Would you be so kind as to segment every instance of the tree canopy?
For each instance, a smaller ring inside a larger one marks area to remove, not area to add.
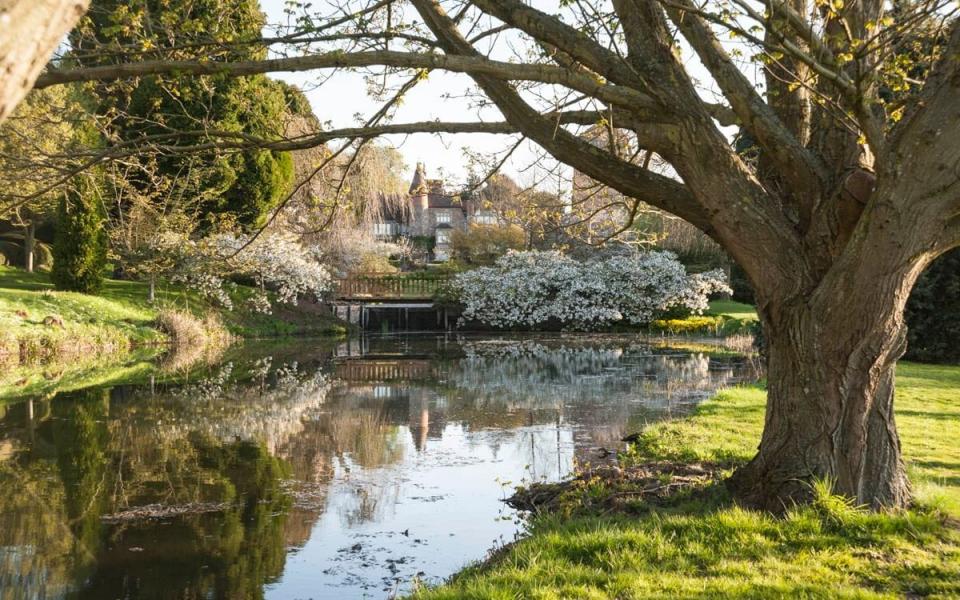
[[[195,78],[157,75],[97,87],[93,95],[104,124],[104,135],[122,143],[171,131],[215,130],[264,138],[283,135],[289,118],[287,87],[262,75],[241,79],[216,74]],[[214,37],[223,41],[256,38],[265,22],[256,0],[209,1],[149,0],[134,2],[95,0],[86,16],[70,35],[71,51],[68,60],[88,67],[109,64],[113,53],[125,53],[131,48],[155,49],[173,56],[192,56],[191,51],[182,49]],[[140,176],[140,188],[166,188],[165,194],[204,218],[227,213],[243,225],[256,226],[290,189],[294,167],[289,153],[260,148],[228,153],[213,148],[196,154],[162,154],[153,173]],[[266,50],[260,45],[242,45],[217,53],[214,60],[254,60],[266,57]],[[159,177],[171,181],[166,187],[154,180]]]

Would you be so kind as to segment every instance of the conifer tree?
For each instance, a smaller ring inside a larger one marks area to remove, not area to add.
[[[61,200],[58,210],[53,254],[54,260],[51,277],[57,289],[87,293],[97,293],[103,284],[107,245],[107,236],[104,218],[96,187],[81,175]]]

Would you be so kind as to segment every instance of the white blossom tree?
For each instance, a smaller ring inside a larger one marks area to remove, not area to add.
[[[666,252],[647,252],[579,262],[556,251],[511,252],[497,260],[493,267],[483,267],[459,274],[454,279],[455,293],[464,306],[463,318],[482,322],[493,327],[518,328],[539,327],[553,322],[570,328],[591,329],[622,321],[634,324],[645,324],[671,311],[703,312],[711,293],[730,291],[721,270],[689,276],[674,255]]]

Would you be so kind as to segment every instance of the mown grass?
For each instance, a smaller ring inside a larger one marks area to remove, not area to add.
[[[649,332],[671,335],[715,336],[721,337],[748,334],[752,335],[758,319],[757,314],[753,306],[729,300],[714,300],[709,303],[709,308],[701,315],[691,315],[682,318],[660,319],[651,322],[648,327]]]
[[[70,292],[54,291],[48,277],[42,273],[29,274],[9,267],[0,267],[0,344],[9,351],[16,351],[29,357],[34,356],[41,357],[73,350],[77,352],[95,348],[98,352],[127,351],[131,344],[145,344],[161,342],[167,338],[151,326],[157,312],[145,302],[145,290],[140,301],[136,301],[136,291],[132,282],[107,281],[101,294],[96,296]],[[59,323],[45,324],[43,320],[49,317],[57,319]]]
[[[55,291],[46,274],[41,272],[30,274],[16,268],[0,267],[0,354],[18,354],[27,358],[44,358],[93,350],[100,353],[127,352],[132,347],[168,342],[168,338],[157,326],[159,311],[167,307],[188,311],[202,318],[212,312],[218,313],[226,326],[233,334],[242,337],[260,337],[343,333],[343,329],[338,321],[328,315],[281,307],[271,316],[243,309],[245,296],[252,292],[241,287],[235,293],[234,304],[242,308],[224,312],[198,296],[174,286],[159,285],[156,292],[156,303],[147,303],[147,284],[142,282],[106,280],[101,293],[94,295]],[[44,324],[46,317],[56,318],[57,324]]]
[[[665,506],[648,506],[638,515],[603,515],[574,510],[572,519],[549,513],[531,519],[529,536],[497,554],[490,562],[466,569],[445,586],[415,592],[416,598],[847,598],[960,597],[960,451],[955,433],[960,425],[960,367],[903,364],[898,368],[897,417],[918,500],[916,508],[897,514],[872,514],[830,494],[825,483],[815,487],[817,502],[779,517],[735,507],[720,484]],[[728,389],[702,405],[693,417],[650,426],[626,460],[716,461],[731,467],[748,459],[755,449],[763,423],[765,394],[758,386]]]
[[[903,363],[897,369],[896,417],[907,465],[916,496],[922,501],[940,504],[956,518],[960,518],[960,367],[952,366]]]
[[[749,304],[742,303],[731,300],[714,300],[709,303],[709,307],[705,314],[716,316],[726,316],[732,318],[743,320],[758,320],[758,316],[755,307]]]

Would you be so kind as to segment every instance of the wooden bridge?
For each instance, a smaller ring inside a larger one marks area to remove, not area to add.
[[[360,302],[377,301],[403,301],[407,302],[424,301],[432,302],[435,291],[450,279],[450,274],[420,273],[370,273],[354,273],[337,280],[334,295],[335,301],[356,301]]]
[[[332,309],[337,316],[362,328],[385,331],[404,330],[449,330],[451,321],[445,307],[434,307],[434,294],[442,285],[450,280],[451,275],[425,272],[395,273],[382,273],[369,272],[352,274],[337,280],[333,296]]]

